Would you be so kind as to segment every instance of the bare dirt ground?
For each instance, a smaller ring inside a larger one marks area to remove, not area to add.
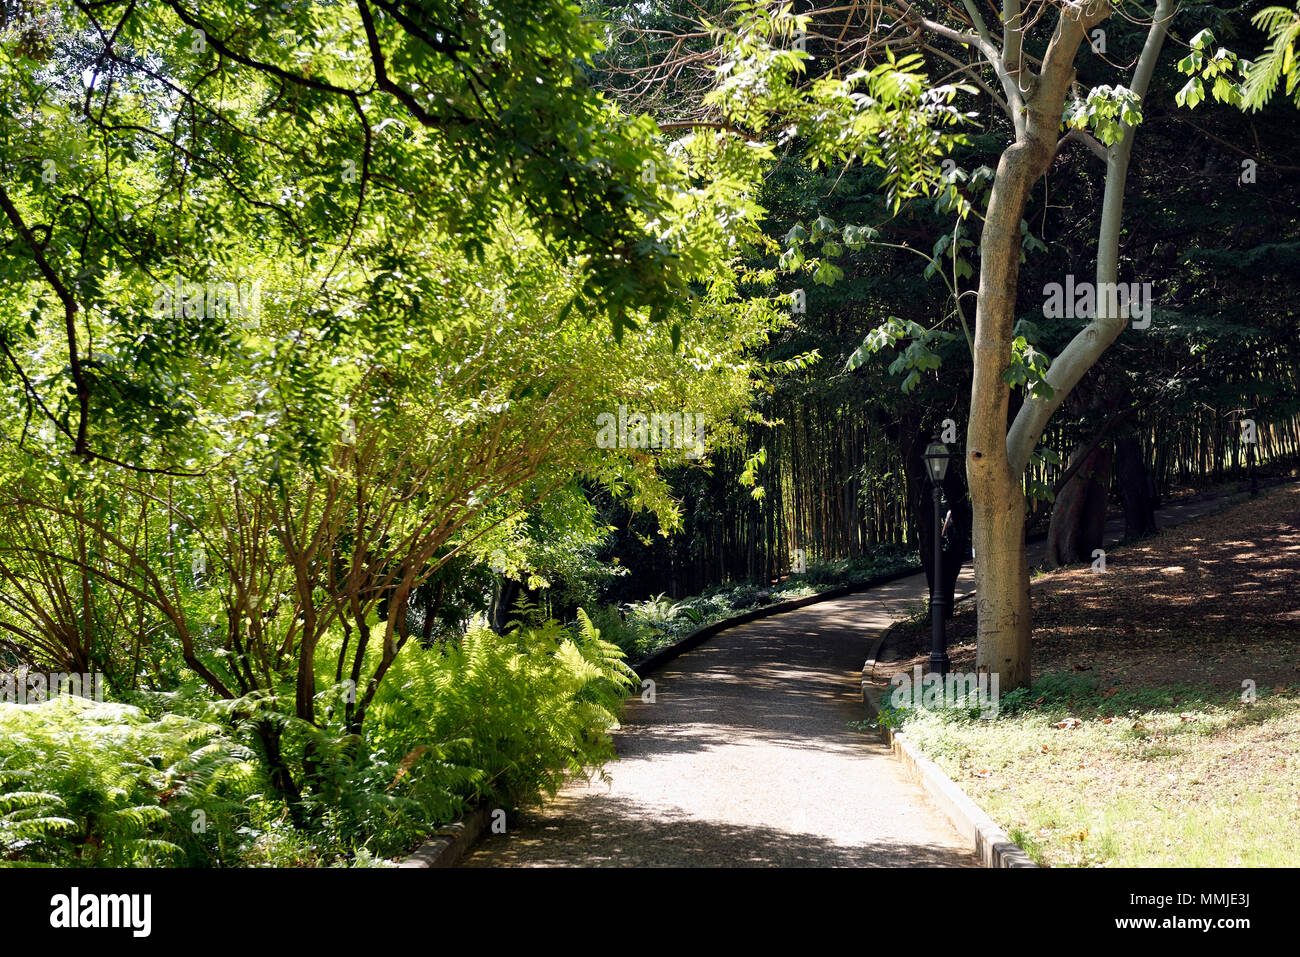
[[[1041,575],[1030,584],[1034,618],[1033,658],[1035,674],[1066,670],[1087,674],[1101,684],[1197,684],[1239,689],[1245,677],[1262,687],[1300,683],[1300,487],[1275,489],[1220,513],[1195,520],[1107,553],[1105,573],[1083,566]],[[924,620],[897,624],[886,643],[893,648],[889,673],[927,663],[930,631]],[[975,607],[970,601],[960,604],[949,625],[949,651],[955,671],[975,670]]]

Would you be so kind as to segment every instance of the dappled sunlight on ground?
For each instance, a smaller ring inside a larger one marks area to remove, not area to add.
[[[924,577],[912,576],[878,590],[823,603],[728,630],[654,674],[654,702],[632,698],[616,745],[620,758],[607,769],[611,781],[574,782],[553,803],[512,820],[509,833],[485,838],[466,859],[465,866],[976,866],[963,841],[875,736],[849,726],[865,716],[859,693],[861,667],[871,638],[924,592]]]
[[[1088,566],[1065,569],[1035,578],[1031,585],[1034,613],[1033,672],[1066,671],[1085,673],[1103,683],[1206,683],[1223,688],[1237,688],[1247,678],[1261,685],[1300,685],[1300,487],[1278,489],[1223,512],[1176,526],[1134,544],[1108,552],[1106,572],[1096,573]],[[965,602],[950,624],[950,652],[957,670],[974,670],[975,607]],[[903,670],[928,659],[928,633],[923,625],[910,627],[910,650],[890,669]],[[1229,538],[1216,541],[1215,534],[1227,532]]]

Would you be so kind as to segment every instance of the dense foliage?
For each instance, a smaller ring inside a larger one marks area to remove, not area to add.
[[[773,337],[766,354],[774,362],[817,351],[813,361],[774,376],[731,472],[740,475],[748,464],[765,496],[749,502],[729,482],[686,475],[675,481],[691,503],[686,537],[638,562],[638,541],[627,533],[619,546],[653,590],[680,597],[727,578],[766,581],[789,570],[796,547],[827,559],[851,558],[880,546],[929,540],[920,448],[951,419],[964,435],[971,366],[969,340],[979,259],[978,225],[958,221],[950,202],[913,197],[894,215],[883,177],[868,164],[817,166],[815,140],[790,137],[781,162],[764,180],[765,230],[786,252],[765,254],[762,266],[782,268],[777,285],[805,292],[805,309]],[[1160,62],[1145,100],[1124,218],[1123,261],[1126,277],[1150,281],[1154,298],[1151,326],[1122,334],[1051,422],[1024,477],[1034,531],[1045,530],[1072,451],[1096,446],[1133,448],[1161,492],[1245,478],[1255,467],[1284,474],[1300,457],[1300,394],[1292,304],[1297,294],[1291,260],[1296,239],[1294,114],[1284,79],[1263,116],[1243,113],[1230,98],[1188,109],[1182,96],[1195,48],[1203,50],[1200,71],[1257,60],[1257,78],[1283,75],[1295,12],[1258,3],[1232,7],[1181,3],[1174,25],[1176,50]],[[1074,316],[1045,317],[1042,289],[1070,273],[1085,281],[1097,256],[1097,221],[1105,165],[1077,141],[1062,148],[1025,208],[1017,334],[1007,376],[1012,383],[1011,418],[1080,325]],[[652,109],[663,119],[716,120],[707,98],[711,80],[689,57],[714,45],[693,6],[667,1],[616,14],[627,35],[604,79],[614,94]],[[863,66],[877,23],[861,6],[832,4],[805,9],[804,80],[808,86]],[[1010,125],[983,88],[953,101],[979,116],[943,166],[952,183],[979,210]],[[1079,53],[1076,120],[1095,127],[1111,100],[1085,95],[1113,82],[1115,66],[1137,61],[1149,12],[1125,7],[1105,23],[1105,48]],[[935,43],[921,55],[933,74],[961,64]],[[744,23],[744,14],[717,7],[701,20]],[[1246,418],[1258,427],[1255,448],[1241,440]],[[781,138],[789,127],[771,120],[762,133]],[[1120,498],[1120,476],[1106,479],[1113,500]],[[784,114],[803,133],[797,109]]]
[[[91,702],[67,696],[29,704],[0,704],[0,859],[20,865],[126,866],[298,864],[388,857],[412,848],[437,822],[451,820],[474,803],[513,808],[552,794],[569,774],[583,774],[612,757],[609,729],[615,726],[622,696],[634,683],[619,651],[586,621],[574,632],[547,621],[503,635],[477,628],[455,643],[404,655],[374,706],[376,714],[359,741],[345,729],[342,695],[321,693],[322,717],[314,726],[277,713],[269,706],[252,717],[230,723],[231,706],[204,705],[183,693],[145,696],[141,706]],[[260,720],[279,722],[285,741],[310,740],[318,763],[304,806],[311,826],[295,829],[284,822],[284,805],[266,790],[267,776],[253,744]],[[179,714],[199,709],[201,718]]]
[[[571,3],[560,0],[329,3],[23,0],[0,5],[0,666],[8,674],[61,671],[102,675],[109,702],[0,703],[0,855],[16,864],[364,863],[398,854],[475,801],[516,808],[610,758],[621,696],[636,684],[624,663],[719,615],[902,566],[930,531],[920,452],[934,431],[966,429],[980,230],[998,154],[1015,130],[979,70],[940,45],[878,44],[877,23],[854,4],[801,14],[781,4]],[[1140,124],[1144,147],[1130,175],[1123,264],[1159,290],[1149,331],[1122,335],[1045,430],[1022,484],[1042,518],[1085,460],[1112,447],[1161,490],[1292,464],[1300,453],[1300,365],[1291,306],[1296,297],[1295,123],[1274,122],[1297,93],[1293,12],[1194,4],[1172,26],[1187,54],[1161,63],[1144,98],[1111,84],[1114,58],[1137,59],[1147,25],[1114,17],[1108,52],[1083,49],[1061,130],[1072,129],[1019,215],[1020,288],[1002,381],[1016,410],[1051,396],[1049,361],[1080,333],[1076,316],[1046,315],[1038,290],[1097,260],[1101,178],[1096,153]],[[950,551],[965,558],[971,526],[965,481],[955,468],[943,488],[957,520]]]
[[[783,319],[766,295],[742,297],[731,260],[760,236],[748,176],[715,174],[754,168],[764,150],[689,137],[668,151],[651,122],[622,111],[590,88],[584,66],[601,46],[597,28],[567,4],[531,0],[464,19],[458,7],[375,5],[48,3],[6,9],[0,44],[6,174],[0,186],[4,403],[0,404],[0,626],[10,667],[101,673],[110,698],[140,711],[72,709],[46,725],[29,704],[7,716],[30,742],[4,754],[8,856],[25,863],[280,860],[278,848],[312,861],[363,848],[396,854],[474,799],[523,804],[605,757],[627,676],[614,649],[579,621],[573,634],[541,621],[500,636],[469,624],[484,569],[518,579],[565,569],[557,554],[592,547],[603,534],[587,491],[597,488],[673,527],[680,513],[660,473],[728,445],[762,368],[750,354]],[[200,731],[167,723],[182,714],[228,744],[243,773],[227,797],[244,808],[233,822],[210,815],[220,846],[184,837],[173,817],[168,774],[184,777]],[[664,442],[601,445],[596,422],[624,407],[697,423]],[[108,736],[159,773],[118,780],[100,766],[111,750],[65,763],[66,741]],[[105,799],[69,800],[80,775],[96,779]],[[50,754],[48,781],[23,783],[36,754]]]

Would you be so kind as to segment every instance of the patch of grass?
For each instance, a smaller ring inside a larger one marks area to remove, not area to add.
[[[1016,844],[1039,866],[1046,866],[1042,846],[1033,836],[1017,828],[1012,828],[1009,833],[1011,840]]]
[[[909,739],[930,756],[1040,864],[1054,866],[1293,866],[1300,858],[1300,693],[1284,687],[1261,692],[1252,704],[1239,695],[1203,686],[1103,687],[1076,674],[1045,674],[1032,689],[1011,702],[1004,696],[996,721],[972,719],[958,711],[908,710],[899,716]]]
[[[1024,836],[1039,863],[1061,866],[1293,866],[1300,858],[1300,616],[1295,583],[1300,572],[1300,488],[1286,485],[1109,552],[1104,575],[1079,566],[1036,577],[1032,584],[1034,685],[1002,694],[997,721],[973,720],[957,712],[909,711],[897,716],[911,739],[933,758],[1009,832]],[[948,627],[950,656],[956,673],[976,670],[976,608],[958,606]],[[899,656],[889,664],[903,673],[925,663],[928,647],[926,625],[898,621],[886,644]],[[1258,697],[1248,704],[1241,696],[1252,688]]]

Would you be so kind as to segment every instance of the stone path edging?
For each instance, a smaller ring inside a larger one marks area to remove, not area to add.
[[[903,733],[889,728],[881,728],[881,734],[887,744],[938,807],[944,812],[959,833],[970,842],[972,849],[984,866],[994,868],[1037,868],[1036,864],[948,775],[911,745]],[[862,685],[863,701],[873,719],[880,718],[880,705],[865,675]]]
[[[419,847],[416,851],[397,866],[403,868],[435,868],[454,867],[465,853],[475,842],[487,824],[489,814],[488,807],[480,806],[468,813],[458,822],[439,828],[435,835]]]

